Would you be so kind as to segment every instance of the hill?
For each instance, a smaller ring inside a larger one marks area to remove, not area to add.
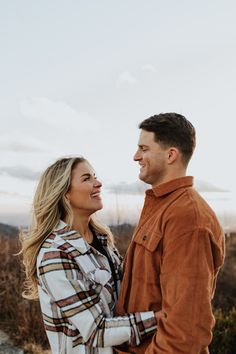
[[[0,235],[6,236],[9,237],[17,237],[19,232],[19,229],[17,227],[2,223],[0,223]]]

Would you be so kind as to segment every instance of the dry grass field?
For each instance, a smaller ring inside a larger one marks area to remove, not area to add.
[[[19,251],[19,245],[16,239],[17,238],[0,235],[0,258],[1,262],[0,273],[0,325],[1,329],[8,333],[16,345],[24,349],[25,353],[34,354],[42,354],[44,349],[48,348],[48,342],[45,333],[39,308],[39,303],[34,301],[28,301],[22,298],[22,286],[24,275],[19,257],[13,255]]]
[[[30,301],[23,299],[21,295],[24,276],[20,257],[15,255],[19,250],[19,244],[17,236],[17,230],[12,229],[12,235],[8,232],[2,232],[0,227],[0,313],[0,328],[10,335],[13,340],[15,345],[23,349],[25,354],[42,354],[50,353],[43,325],[38,301]],[[231,309],[236,303],[236,274],[235,270],[236,258],[236,235],[227,241],[227,255],[225,265],[220,275],[213,307],[223,309],[216,311],[217,322],[214,339],[211,348],[211,353],[222,354],[233,354],[230,348],[236,348],[236,311]],[[132,225],[124,224],[111,228],[115,236],[116,244],[123,256],[130,241],[134,228]],[[219,346],[224,344],[223,351]]]

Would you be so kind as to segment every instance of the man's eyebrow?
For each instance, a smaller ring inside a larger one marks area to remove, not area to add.
[[[139,144],[137,145],[141,148],[144,147],[148,147],[148,145],[143,144]]]

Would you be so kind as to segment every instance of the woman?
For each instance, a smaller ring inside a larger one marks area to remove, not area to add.
[[[118,253],[114,246],[112,234],[109,230],[96,221],[93,214],[103,207],[100,194],[102,183],[98,181],[91,165],[81,156],[71,158],[63,158],[57,161],[46,170],[41,177],[34,197],[33,208],[34,222],[27,236],[22,239],[22,250],[27,279],[24,297],[32,299],[39,298],[45,327],[52,351],[56,354],[61,353],[88,353],[109,354],[113,353],[112,347],[127,342],[133,345],[139,345],[140,341],[148,335],[156,330],[156,318],[153,312],[142,312],[120,317],[112,317],[119,290],[121,273],[121,261]]]

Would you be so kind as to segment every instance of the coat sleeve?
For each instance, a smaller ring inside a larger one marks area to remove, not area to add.
[[[78,265],[69,257],[67,253],[57,249],[51,250],[43,257],[38,268],[39,280],[40,285],[51,298],[51,306],[55,308],[55,306],[62,312],[64,317],[78,329],[84,340],[84,342],[93,347],[108,347],[121,344],[128,341],[132,345],[139,345],[142,339],[156,330],[156,319],[153,311],[128,314],[127,316],[113,317],[108,318],[104,315],[102,302],[100,296],[102,286],[85,280],[79,272]]]
[[[164,242],[160,280],[162,295],[162,311],[164,316],[159,319],[158,324],[158,330],[154,336],[152,341],[146,350],[144,354],[166,354],[170,353],[193,354],[199,353],[208,346],[212,338],[212,328],[214,324],[214,319],[211,308],[211,302],[216,274],[213,256],[213,248],[210,235],[207,230],[192,230],[194,231],[179,236],[167,238]]]

